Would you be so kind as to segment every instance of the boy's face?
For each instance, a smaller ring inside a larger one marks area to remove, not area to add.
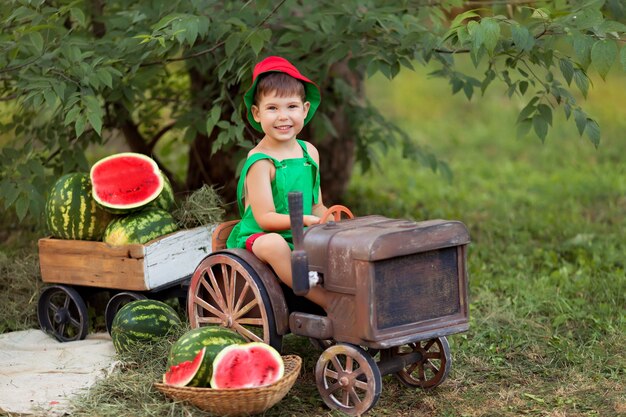
[[[310,108],[310,102],[303,102],[299,96],[294,96],[278,97],[274,91],[262,96],[259,102],[251,107],[251,111],[255,121],[261,124],[263,131],[268,137],[281,142],[295,139],[297,134],[301,131],[304,125],[304,121]]]

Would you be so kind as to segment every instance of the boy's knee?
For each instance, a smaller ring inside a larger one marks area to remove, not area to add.
[[[252,247],[253,253],[262,259],[269,259],[275,256],[282,256],[290,252],[289,246],[284,238],[280,235],[276,233],[269,233],[256,239]]]

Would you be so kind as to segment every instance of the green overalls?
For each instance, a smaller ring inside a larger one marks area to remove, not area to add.
[[[263,159],[268,159],[272,161],[276,169],[275,177],[271,184],[274,203],[276,212],[282,214],[289,214],[288,203],[288,192],[293,191],[301,191],[303,196],[303,212],[306,216],[311,214],[313,205],[318,203],[320,182],[319,167],[308,153],[304,141],[297,140],[303,151],[303,157],[287,159],[280,161],[266,154],[260,153],[254,154],[246,160],[238,183],[237,196],[239,211],[242,219],[233,229],[227,241],[227,248],[246,248],[246,239],[254,233],[266,232],[256,223],[250,205],[244,210],[243,198],[245,179],[249,168],[256,162]],[[291,229],[276,232],[284,237],[293,250]]]

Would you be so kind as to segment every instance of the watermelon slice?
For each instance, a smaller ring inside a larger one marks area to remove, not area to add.
[[[115,154],[104,158],[96,162],[90,170],[90,177],[92,185],[93,197],[101,206],[115,213],[122,213],[141,208],[157,198],[163,189],[164,181],[159,168],[155,161],[146,155],[128,152]]]
[[[171,366],[166,372],[163,377],[163,382],[166,384],[180,387],[188,385],[193,379],[199,370],[202,364],[206,350],[206,348],[202,348],[192,361],[185,361],[179,364]]]
[[[213,374],[210,382],[211,388],[226,389],[250,388],[268,385],[276,382],[284,376],[284,363],[280,354],[273,348],[266,344],[258,342],[250,342],[250,343],[228,346],[218,353],[213,362]]]

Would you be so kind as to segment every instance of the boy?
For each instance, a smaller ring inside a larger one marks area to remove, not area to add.
[[[308,226],[319,223],[320,217],[326,210],[321,196],[318,151],[312,144],[296,139],[297,135],[313,116],[321,100],[319,88],[284,58],[271,56],[258,63],[254,68],[252,86],[244,96],[248,120],[255,129],[264,133],[263,139],[249,152],[239,180],[237,193],[239,209],[242,218],[232,231],[227,242],[227,248],[245,248],[271,266],[281,281],[292,288],[291,263],[292,245],[287,195],[291,191],[299,191],[303,193],[304,225]],[[330,302],[327,292],[322,287],[312,287],[306,297],[326,310]]]

